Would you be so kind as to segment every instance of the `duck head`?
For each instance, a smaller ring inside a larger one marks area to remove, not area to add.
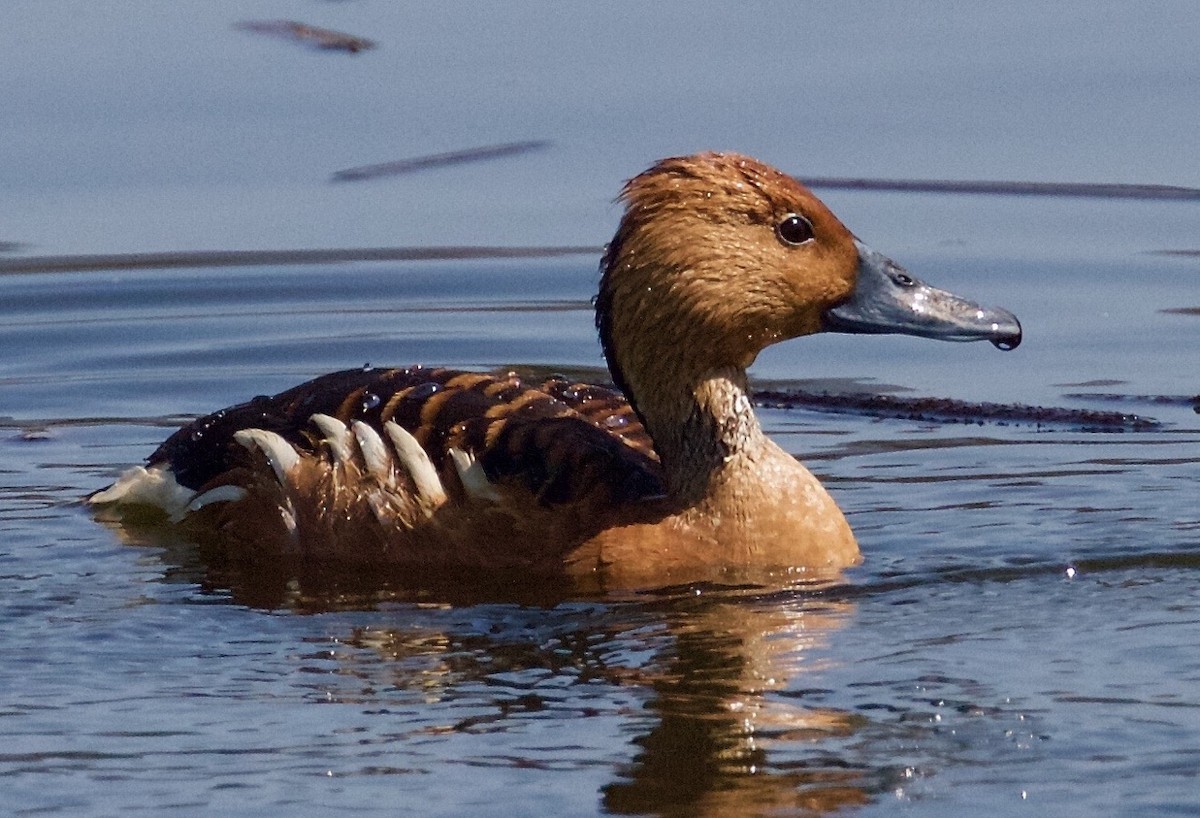
[[[901,333],[953,341],[987,340],[1005,350],[1018,346],[1022,328],[1013,315],[925,285],[894,262],[862,244],[816,196],[790,176],[749,157],[724,152],[665,159],[627,183],[621,195],[626,210],[603,260],[596,321],[613,376],[633,402],[655,386],[648,379],[697,376],[713,371],[744,371],[764,347],[782,340],[823,331],[862,333]]]

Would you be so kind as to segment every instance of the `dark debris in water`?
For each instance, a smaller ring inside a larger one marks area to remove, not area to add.
[[[974,180],[900,179],[885,179],[842,177],[817,177],[805,176],[798,179],[811,188],[932,193],[1122,199],[1193,201],[1200,200],[1200,189],[1187,187],[1152,184],[1041,182]]]
[[[1064,396],[1070,399],[1079,399],[1112,403],[1126,403],[1163,406],[1180,406],[1189,407],[1200,415],[1200,394],[1190,396],[1184,395],[1133,395],[1117,393],[1070,393]]]
[[[800,390],[760,390],[755,393],[756,404],[767,408],[801,409],[940,423],[1049,426],[1099,432],[1153,431],[1161,428],[1159,421],[1134,414],[1059,407],[1046,407],[1017,404],[978,403],[946,398],[912,397],[863,393],[831,393]]]
[[[233,267],[270,265],[325,264],[377,261],[459,260],[513,258],[550,258],[573,255],[600,255],[604,248],[596,246],[547,246],[541,247],[489,246],[440,246],[442,247],[341,248],[298,250],[194,251],[22,257],[0,259],[0,275],[14,275],[111,270]]]
[[[529,140],[476,147],[377,164],[361,166],[337,171],[332,176],[333,181],[360,181],[386,176],[406,174],[435,168],[448,167],[464,163],[515,156],[543,149],[551,144],[545,140]]]
[[[272,20],[268,21],[247,21],[239,23],[236,27],[246,31],[293,40],[297,43],[325,51],[344,51],[350,53],[358,53],[375,47],[375,43],[368,39],[295,21],[285,20]]]

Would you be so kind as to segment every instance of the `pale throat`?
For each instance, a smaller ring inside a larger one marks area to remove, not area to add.
[[[639,394],[638,403],[662,463],[669,493],[678,500],[696,502],[710,492],[712,480],[724,469],[741,467],[747,459],[753,460],[766,444],[766,438],[752,407],[745,370],[735,367],[713,369],[687,381],[671,383],[671,379],[665,377],[646,395]]]

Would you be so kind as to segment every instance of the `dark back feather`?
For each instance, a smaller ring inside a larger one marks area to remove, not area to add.
[[[453,446],[473,454],[493,481],[519,482],[546,504],[569,502],[603,486],[619,502],[658,496],[664,490],[653,445],[625,397],[611,389],[555,377],[530,385],[515,376],[412,367],[403,369],[356,369],[327,374],[271,397],[261,396],[194,421],[170,436],[149,459],[150,464],[167,463],[181,484],[198,490],[232,468],[248,464],[247,454],[232,438],[240,429],[257,428],[277,433],[302,452],[316,452],[321,436],[309,420],[316,412],[333,416],[345,423],[358,419],[381,431],[389,419],[407,429],[420,443],[440,470]]]

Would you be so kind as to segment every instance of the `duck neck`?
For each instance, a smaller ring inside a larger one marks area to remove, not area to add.
[[[709,371],[698,377],[673,383],[665,379],[636,398],[637,407],[653,440],[661,461],[669,495],[675,500],[691,506],[712,498],[723,473],[740,467],[768,444],[751,404],[745,370],[729,367]]]

